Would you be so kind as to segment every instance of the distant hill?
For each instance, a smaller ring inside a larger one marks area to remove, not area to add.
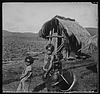
[[[38,33],[27,33],[29,32],[25,33],[14,32],[6,31],[8,30],[3,30],[2,34],[3,33],[2,35],[5,37],[8,36],[12,36],[25,37],[38,37]],[[86,28],[87,30],[92,36],[98,33],[98,28]]]
[[[38,37],[38,33],[27,33],[29,32],[25,33],[14,32],[6,31],[8,30],[3,30],[2,34],[3,36],[4,37],[11,36],[24,37]]]
[[[6,31],[8,30],[3,30],[2,32],[2,36],[12,36],[12,32]]]
[[[92,36],[98,33],[98,28],[86,28],[87,30]]]

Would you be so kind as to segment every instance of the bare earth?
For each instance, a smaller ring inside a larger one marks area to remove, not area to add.
[[[87,66],[91,66],[91,64],[97,64],[98,62],[96,58],[97,58],[97,54],[96,52],[96,56],[95,60],[96,59],[95,61],[94,58],[93,57],[87,60],[78,61],[74,62],[69,62],[65,61],[61,62],[63,63],[63,67],[64,69],[68,69],[74,72],[77,78],[77,81],[74,87],[73,86],[73,90],[78,92],[79,91],[83,92],[83,91],[85,92],[86,91],[90,92],[91,90],[94,91],[92,90],[97,90],[98,84],[98,77],[97,73],[95,73],[92,71],[87,69],[86,66],[87,64]],[[4,92],[7,91],[15,92],[18,86],[19,82],[19,78],[24,67],[23,66],[23,61],[18,61],[17,63],[7,64],[3,64],[3,87],[2,87]],[[43,82],[41,77],[43,72],[42,68],[43,62],[43,56],[39,56],[40,58],[40,59],[36,61],[33,65],[34,69],[33,71],[33,75],[34,75],[32,80],[31,81],[30,87],[30,91],[35,87],[41,83]],[[40,91],[43,92],[47,92],[46,90],[42,90],[44,91]]]

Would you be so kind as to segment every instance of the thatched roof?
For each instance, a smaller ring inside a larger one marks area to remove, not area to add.
[[[88,44],[77,51],[81,51],[80,50],[83,52],[87,53],[89,52],[86,50],[93,50],[94,48],[98,48],[98,40],[97,35],[93,35],[95,36],[91,36],[86,42]],[[91,49],[90,45],[91,46],[92,44],[93,49]],[[86,52],[86,51],[87,51],[88,52]]]
[[[84,28],[83,27],[79,25],[79,23],[74,20],[74,19],[62,17],[60,16],[55,16],[55,17],[45,23],[44,24],[39,32],[40,37],[47,39],[49,39],[45,36],[48,36],[51,29],[52,30],[54,28],[56,33],[57,29],[57,25],[58,27],[60,32],[64,31],[65,35],[70,38],[71,37],[73,36],[71,35],[75,36],[76,40],[79,44],[81,43],[85,45],[86,43],[87,45],[86,40],[90,37],[91,37],[90,33]]]

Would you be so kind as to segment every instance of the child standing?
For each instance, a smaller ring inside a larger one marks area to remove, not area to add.
[[[17,89],[17,92],[28,92],[29,84],[31,83],[27,82],[31,79],[32,73],[32,64],[35,62],[33,61],[37,58],[31,58],[33,57],[29,56],[25,58],[25,63],[26,67],[20,78],[21,80],[19,85]]]

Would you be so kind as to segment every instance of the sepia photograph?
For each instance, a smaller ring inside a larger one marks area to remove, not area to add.
[[[99,93],[99,57],[98,46],[98,3],[86,2],[3,2],[2,5],[2,92],[5,93],[42,93]]]

